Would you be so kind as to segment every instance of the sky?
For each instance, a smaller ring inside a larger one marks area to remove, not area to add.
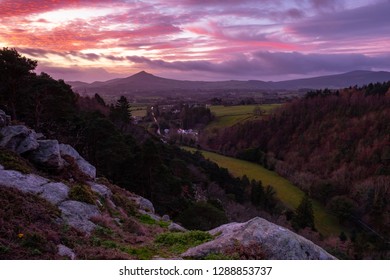
[[[275,81],[340,73],[356,70],[390,70],[390,0],[171,0],[0,0],[0,47],[16,48],[21,54],[38,61],[37,72],[46,72],[54,78],[69,81],[103,81],[119,77],[126,77],[143,70],[159,76],[184,80],[271,80]]]

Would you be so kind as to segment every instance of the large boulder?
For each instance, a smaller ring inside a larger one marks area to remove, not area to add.
[[[86,183],[90,186],[92,191],[105,198],[110,198],[112,197],[112,193],[110,189],[107,186],[93,182],[90,181]]]
[[[49,180],[40,176],[33,174],[22,174],[21,172],[12,170],[0,170],[0,186],[10,188],[14,188],[26,193],[39,194],[43,192],[43,185],[49,183]]]
[[[0,142],[0,146],[11,150],[19,154],[22,154],[31,151],[36,150],[39,146],[39,145],[35,131],[30,129],[25,126],[21,125],[17,125],[13,126],[6,126],[1,128],[0,132],[2,136]]]
[[[211,253],[222,253],[239,251],[245,254],[243,251],[247,250],[250,256],[257,252],[259,258],[283,260],[331,260],[335,258],[317,245],[301,236],[294,233],[287,229],[269,222],[263,218],[256,217],[244,223],[232,223],[223,225],[210,231],[210,234],[216,236],[214,240],[200,245],[196,247],[191,248],[181,255],[183,257],[202,258]]]
[[[10,116],[9,116],[2,110],[0,110],[0,128],[6,126],[8,126],[10,123]]]
[[[180,225],[172,222],[168,227],[168,230],[172,232],[184,232],[189,231]]]
[[[43,190],[41,194],[39,194],[40,196],[41,197],[45,199],[51,203],[55,205],[57,205],[66,200],[69,198],[69,192],[70,188],[66,185],[60,182],[52,182],[42,186]]]
[[[128,198],[133,201],[139,209],[145,211],[145,212],[154,214],[155,212],[154,206],[152,202],[149,200],[143,197],[135,195],[136,196],[130,197]]]
[[[65,144],[60,144],[59,146],[61,155],[66,161],[69,156],[75,164],[76,163],[77,166],[80,171],[88,177],[92,179],[96,179],[96,168],[88,162],[82,157],[80,155],[72,146]]]
[[[65,222],[77,229],[85,233],[90,233],[97,227],[94,223],[90,221],[91,218],[100,215],[100,211],[99,211],[97,206],[78,201],[68,200],[63,202],[58,206],[62,213],[62,217]]]
[[[37,195],[51,203],[56,205],[68,198],[69,187],[62,183],[58,182],[49,182],[49,180],[43,177],[33,174],[22,174],[21,172],[12,170],[4,170],[0,165],[0,187],[4,187],[13,188],[17,189],[25,193],[29,193]]]
[[[56,170],[61,170],[64,165],[64,160],[61,158],[59,142],[56,140],[37,140],[39,145],[38,149],[35,150],[31,155],[31,160],[37,164],[44,167]]]

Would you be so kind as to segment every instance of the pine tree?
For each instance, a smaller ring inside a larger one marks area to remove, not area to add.
[[[116,106],[111,106],[110,110],[111,110],[110,114],[110,118],[117,126],[122,132],[128,123],[129,124],[131,120],[130,104],[125,96],[121,96],[115,105]]]
[[[307,194],[303,197],[303,198],[299,205],[296,209],[294,219],[293,217],[292,223],[293,227],[297,230],[301,228],[309,227],[314,230],[315,229],[314,220],[314,215],[312,205],[312,203]]]

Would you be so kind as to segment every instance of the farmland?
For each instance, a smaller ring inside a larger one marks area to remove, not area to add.
[[[216,116],[215,120],[207,126],[207,129],[218,128],[222,128],[231,126],[235,124],[249,120],[261,118],[263,115],[267,115],[274,109],[280,106],[280,104],[267,104],[265,105],[249,105],[227,106],[219,105],[210,107],[211,112]],[[255,108],[259,107],[261,111],[261,114],[256,116],[254,113]]]

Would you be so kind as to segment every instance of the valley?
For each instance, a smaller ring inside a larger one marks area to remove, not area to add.
[[[225,156],[216,153],[205,151],[200,151],[204,157],[216,163],[221,167],[226,168],[236,177],[241,177],[245,175],[251,180],[253,179],[262,181],[263,185],[270,185],[276,190],[276,195],[288,208],[292,210],[296,209],[304,196],[304,192],[296,186],[275,172],[267,169],[258,164],[253,163],[238,159]],[[339,223],[336,217],[327,211],[323,205],[316,200],[312,200],[313,205],[315,226],[319,232],[325,236],[338,235],[341,231],[346,230]],[[195,148],[183,147],[183,149],[193,152],[197,151]]]

